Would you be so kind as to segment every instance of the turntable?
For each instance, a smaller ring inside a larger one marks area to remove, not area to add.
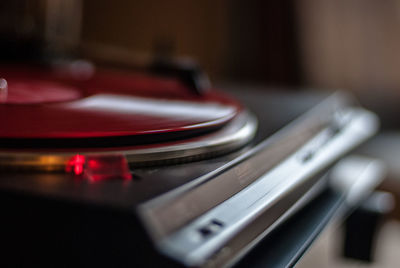
[[[322,101],[316,100],[291,112],[279,110],[281,104],[259,92],[237,93],[238,100],[214,89],[210,90],[207,81],[196,71],[185,71],[185,79],[103,69],[98,69],[81,62],[81,68],[10,65],[0,67],[1,80],[0,85],[0,187],[1,195],[3,256],[0,262],[17,266],[49,265],[62,266],[165,266],[216,267],[233,265],[273,230],[311,200],[326,187],[326,173],[339,159],[375,133],[378,123],[376,116],[358,106],[348,95],[337,93]]]

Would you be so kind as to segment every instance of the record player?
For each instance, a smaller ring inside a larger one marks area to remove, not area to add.
[[[92,266],[167,266],[216,267],[233,265],[267,235],[326,187],[326,173],[338,160],[376,132],[378,121],[374,114],[358,106],[350,96],[340,93],[313,102],[291,112],[279,111],[279,100],[269,99],[259,92],[238,92],[235,98],[209,87],[209,83],[196,68],[170,68],[163,63],[155,67],[157,76],[104,69],[95,69],[89,63],[80,61],[68,64],[47,66],[29,65],[1,65],[0,142],[2,241],[6,247],[1,262],[8,265],[23,266],[41,265]],[[180,75],[166,77],[161,70]]]
[[[172,62],[163,58],[149,65],[146,72],[100,68],[86,61],[56,61],[43,51],[43,47],[55,49],[57,53],[79,45],[79,20],[69,19],[82,13],[80,1],[47,1],[47,13],[43,16],[41,1],[31,2],[21,0],[19,5],[4,3],[3,16],[8,18],[3,25],[0,46],[3,61],[0,66],[0,205],[2,211],[0,234],[3,247],[0,262],[1,266],[134,267],[217,267],[234,265],[278,227],[327,188],[327,173],[336,162],[375,133],[378,127],[378,120],[374,114],[362,108],[348,95],[341,93],[286,105],[283,100],[263,92],[242,88],[235,90],[228,86],[225,93],[213,88],[204,73],[192,62]],[[44,29],[27,28],[25,24],[36,16],[39,27],[44,24]],[[27,16],[30,20],[21,20],[21,16]]]

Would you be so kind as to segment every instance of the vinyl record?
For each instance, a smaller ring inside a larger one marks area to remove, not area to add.
[[[179,81],[172,79],[164,79],[140,75],[125,74],[111,71],[98,71],[87,80],[36,68],[20,67],[1,67],[0,74],[8,83],[7,95],[0,105],[0,148],[37,148],[106,147],[149,144],[188,138],[213,131],[222,127],[238,115],[242,108],[237,102],[219,93],[211,92],[201,97],[191,94]]]

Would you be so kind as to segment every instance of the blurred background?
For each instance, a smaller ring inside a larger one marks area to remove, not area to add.
[[[214,0],[193,1],[175,0],[166,2],[157,0],[116,0],[112,2],[104,0],[17,0],[0,2],[0,38],[1,58],[24,59],[57,56],[74,56],[92,60],[98,63],[134,65],[144,64],[157,55],[165,55],[171,57],[189,57],[197,61],[214,81],[230,81],[266,85],[270,87],[298,90],[306,88],[322,89],[346,89],[356,93],[367,106],[374,108],[383,118],[383,127],[396,128],[397,99],[400,94],[400,53],[396,52],[400,44],[400,0],[377,1],[371,0],[342,0],[264,1],[260,0],[240,1]]]
[[[222,0],[184,1],[134,0],[16,0],[0,2],[0,58],[1,62],[14,61],[33,61],[55,58],[65,59],[74,58],[88,59],[99,65],[134,67],[147,65],[156,56],[176,58],[189,57],[197,61],[216,84],[231,84],[244,89],[248,87],[294,95],[309,91],[313,94],[341,89],[353,92],[363,105],[377,113],[381,117],[382,131],[377,137],[361,149],[362,153],[384,159],[389,167],[388,178],[380,188],[391,191],[398,199],[400,195],[400,123],[398,119],[400,112],[400,0],[304,0],[300,1]],[[375,265],[379,267],[392,267],[400,261],[397,251],[400,247],[400,227],[397,221],[400,217],[400,211],[397,206],[382,230]],[[339,261],[333,257],[329,265],[351,266],[355,263]]]

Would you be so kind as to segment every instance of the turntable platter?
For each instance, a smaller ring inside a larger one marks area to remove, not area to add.
[[[37,157],[61,155],[63,163],[76,154],[105,154],[116,153],[125,155],[130,162],[151,163],[174,159],[202,158],[202,156],[231,151],[244,145],[254,136],[256,129],[256,121],[238,102],[216,91],[211,91],[201,96],[191,94],[179,81],[172,79],[165,79],[106,70],[97,72],[85,79],[45,69],[24,67],[1,67],[0,74],[7,82],[8,86],[0,104],[0,149],[0,165],[15,166],[15,164],[38,163]]]

